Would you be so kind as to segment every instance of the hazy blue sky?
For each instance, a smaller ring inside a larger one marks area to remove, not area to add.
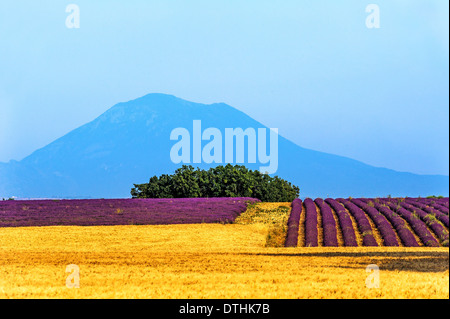
[[[114,104],[155,92],[172,94],[181,98],[200,103],[225,102],[243,111],[268,126],[279,128],[279,133],[304,147],[350,157],[372,165],[417,173],[448,174],[449,158],[449,83],[448,0],[348,0],[270,1],[266,0],[180,1],[27,1],[1,0],[0,5],[0,161],[18,160],[82,124],[92,120]],[[381,29],[366,28],[366,5],[374,3],[380,7]],[[66,28],[66,5],[76,3],[80,9],[80,29]]]

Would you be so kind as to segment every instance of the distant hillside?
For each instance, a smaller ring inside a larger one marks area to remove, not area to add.
[[[202,120],[202,128],[215,127],[224,132],[225,128],[266,128],[265,126],[230,106],[222,103],[207,105],[189,102],[169,95],[159,94],[151,94],[125,103],[118,103],[94,120],[72,131],[44,147],[34,152],[20,162],[0,163],[0,197],[11,197],[114,198],[130,197],[130,190],[134,183],[146,183],[151,176],[172,173],[182,164],[174,164],[170,159],[170,150],[176,142],[169,139],[171,131],[178,126],[192,130],[193,120]],[[389,169],[372,167],[356,160],[303,148],[280,136],[279,141],[279,159],[277,175],[300,187],[300,197],[341,197],[412,196],[442,195],[449,196],[449,176],[419,175],[394,171]],[[252,169],[259,169],[260,164],[243,164]],[[190,164],[195,167],[208,168],[209,164]]]

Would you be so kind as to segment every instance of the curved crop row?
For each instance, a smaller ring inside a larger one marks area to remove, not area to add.
[[[292,202],[292,206],[291,213],[288,220],[287,225],[288,229],[287,230],[287,234],[285,243],[285,247],[297,247],[298,241],[298,237],[300,218],[302,210],[302,202],[301,200],[297,198]]]
[[[449,203],[448,199],[445,201],[439,202],[440,205],[446,208],[447,208],[447,212],[449,208]]]
[[[373,230],[371,225],[366,215],[362,209],[354,204],[348,200],[342,199],[337,200],[346,207],[349,211],[352,216],[356,219],[358,226],[359,230],[363,237],[363,246],[379,246],[373,234]]]
[[[364,247],[374,246],[409,247],[425,246],[430,247],[448,247],[450,239],[449,222],[449,216],[443,212],[444,204],[448,202],[448,198],[387,198],[363,198],[351,199],[337,198],[315,199],[307,198],[302,202],[299,198],[292,203],[292,211],[288,221],[288,233],[286,238],[285,247],[297,246],[300,234],[304,240],[301,245],[312,247],[322,246],[327,247],[337,247],[342,245],[341,238],[345,247],[354,247],[360,245]],[[302,217],[302,225],[300,225],[300,217]]]
[[[382,214],[376,209],[370,206],[360,199],[354,199],[351,201],[362,209],[368,214],[375,224],[381,235],[383,239],[385,246],[400,246],[395,234],[394,229],[393,231],[392,226],[383,214]]]
[[[448,206],[442,205],[441,203],[435,202],[436,203],[431,203],[428,205],[438,210],[442,213],[448,216],[449,214],[449,210]]]
[[[447,215],[448,217],[449,213],[449,208],[438,203],[435,203],[430,205],[435,208],[441,212]]]
[[[414,200],[421,203],[422,204],[433,206],[436,208],[441,209],[448,215],[449,211],[449,199],[448,197],[446,198],[406,198],[409,200]]]
[[[407,200],[406,203],[410,204],[428,213],[433,215],[440,221],[448,228],[449,226],[449,216],[438,210],[434,208],[416,201],[413,201]]]
[[[412,212],[417,214],[435,234],[443,246],[448,246],[449,242],[449,233],[447,229],[440,223],[436,219],[435,215],[431,214],[428,214],[424,211],[414,206],[407,203],[401,203],[402,207]]]
[[[426,226],[426,224],[414,213],[402,207],[402,206],[389,201],[383,201],[387,206],[400,215],[406,220],[424,244],[429,247],[436,247],[440,246],[436,239],[432,235]]]
[[[328,198],[324,201],[327,203],[334,209],[338,217],[339,223],[342,230],[344,241],[344,245],[353,247],[358,246],[356,239],[355,230],[354,232],[352,221],[344,206],[334,199]]]
[[[407,226],[406,221],[397,214],[392,211],[391,209],[376,202],[375,201],[374,207],[384,215],[389,220],[396,230],[398,235],[404,246],[411,247],[419,247],[419,244],[412,233]]]
[[[322,216],[322,226],[324,235],[323,236],[323,242],[324,246],[329,247],[338,247],[337,231],[336,226],[336,222],[333,215],[332,211],[329,205],[322,199],[317,198],[315,202],[319,208]]]
[[[317,215],[316,206],[313,200],[309,198],[304,200],[305,210],[305,246],[310,247],[318,247],[318,242]]]

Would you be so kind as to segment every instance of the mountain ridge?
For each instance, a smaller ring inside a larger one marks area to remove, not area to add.
[[[177,127],[192,129],[192,120],[201,120],[203,129],[210,127],[225,128],[268,128],[243,112],[225,103],[204,104],[187,101],[172,95],[157,93],[151,93],[127,102],[118,102],[93,120],[71,131],[43,147],[36,150],[20,161],[0,163],[0,196],[83,198],[99,197],[103,198],[122,197],[130,197],[129,192],[134,183],[146,182],[151,176],[171,173],[182,164],[172,164],[169,157],[170,149],[176,141],[169,140],[170,131]],[[371,197],[392,195],[409,196],[448,195],[448,176],[440,175],[423,175],[372,166],[351,158],[303,148],[279,135],[279,158],[277,175],[300,187],[301,196],[318,197]],[[190,165],[205,168],[217,165],[197,164]],[[258,165],[244,164],[252,169],[258,169]]]

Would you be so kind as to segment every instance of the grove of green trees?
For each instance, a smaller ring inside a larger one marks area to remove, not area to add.
[[[266,174],[263,174],[256,170],[249,170],[244,166],[227,164],[226,166],[218,166],[205,170],[186,165],[176,170],[173,175],[164,174],[160,176],[155,176],[151,177],[148,183],[140,184],[135,184],[131,191],[132,198],[181,198],[204,197],[250,197],[257,198],[264,202],[291,202],[299,196],[299,188],[291,183],[276,176],[272,177]]]

